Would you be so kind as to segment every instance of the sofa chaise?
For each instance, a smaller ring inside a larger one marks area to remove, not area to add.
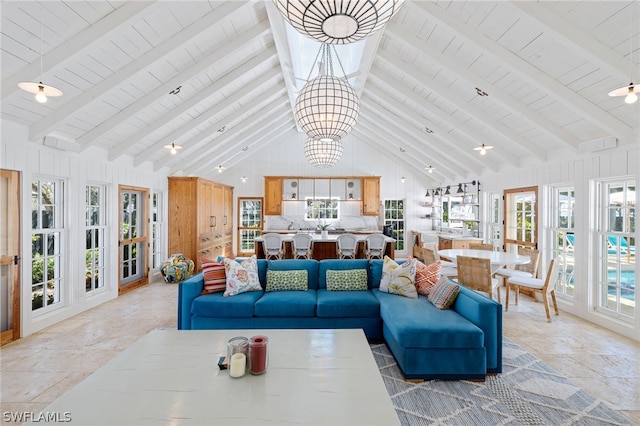
[[[502,372],[502,308],[500,304],[462,286],[454,304],[447,310],[438,309],[424,296],[413,299],[379,291],[383,268],[383,260],[350,259],[304,260],[261,260],[257,261],[259,281],[263,291],[252,291],[226,297],[222,293],[202,294],[204,279],[202,272],[179,284],[178,307],[178,329],[278,329],[297,328],[324,329],[357,328],[363,329],[368,339],[374,341],[383,339],[396,359],[406,379],[483,379],[489,374]],[[327,271],[343,271],[352,269],[367,270],[367,291],[327,291]],[[266,291],[267,271],[288,271],[307,270],[307,290],[299,291]]]

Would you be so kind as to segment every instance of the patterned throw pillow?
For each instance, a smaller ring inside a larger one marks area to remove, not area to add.
[[[437,282],[440,279],[441,267],[442,262],[439,260],[434,263],[427,265],[418,261],[416,265],[416,276],[415,283],[418,293],[425,296],[428,296],[431,289]]]
[[[226,288],[226,280],[225,265],[208,258],[201,258],[204,282],[204,288],[201,294],[207,294],[220,292],[224,292]]]
[[[368,284],[367,269],[353,269],[349,270],[326,270],[326,287],[327,291],[364,291],[368,290]]]
[[[428,296],[428,300],[439,309],[449,309],[456,299],[460,291],[460,286],[456,283],[453,282],[446,277],[441,277],[435,285],[431,289]]]
[[[411,259],[400,265],[387,256],[384,257],[382,274],[379,291],[395,294],[407,297],[417,299],[418,295],[415,284],[416,266],[417,260]]]
[[[262,289],[260,285],[258,273],[257,259],[255,255],[241,262],[234,260],[225,258],[223,261],[225,266],[226,278],[226,289],[223,296],[233,296],[244,292],[253,291],[261,291]]]
[[[307,270],[283,270],[281,271],[267,270],[266,292],[277,291],[306,291],[308,288],[308,274]]]

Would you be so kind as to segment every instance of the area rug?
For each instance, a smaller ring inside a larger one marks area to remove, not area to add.
[[[410,383],[405,381],[392,355],[384,344],[372,345],[372,351],[390,396],[402,425],[599,425],[634,425],[627,418],[613,410],[604,402],[593,397],[529,353],[505,338],[503,344],[503,373],[487,377],[486,382],[432,380],[419,383]]]

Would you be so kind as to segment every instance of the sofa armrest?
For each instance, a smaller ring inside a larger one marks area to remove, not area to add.
[[[180,330],[187,330],[191,329],[191,309],[194,299],[200,295],[204,287],[203,273],[199,273],[180,283],[179,282],[178,295],[178,309],[177,328]]]
[[[463,317],[472,322],[484,331],[485,346],[487,357],[487,371],[491,373],[502,373],[502,305],[479,294],[463,286],[460,286],[460,292],[452,308]]]

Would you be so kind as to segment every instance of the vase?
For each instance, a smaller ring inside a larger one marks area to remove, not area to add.
[[[321,238],[325,239],[328,238],[328,230],[321,230]]]

